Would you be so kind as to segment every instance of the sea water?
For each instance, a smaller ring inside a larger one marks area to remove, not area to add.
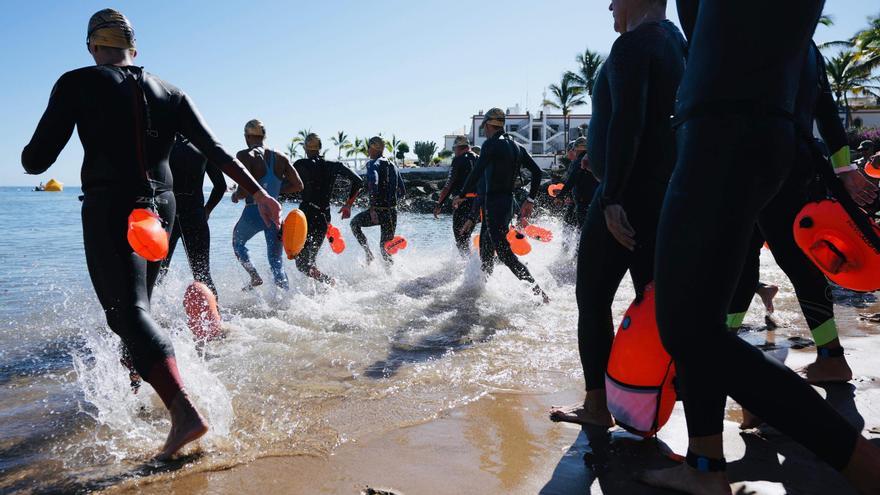
[[[164,441],[170,423],[160,401],[148,384],[132,394],[127,372],[119,362],[119,339],[109,330],[90,283],[83,252],[78,189],[67,188],[64,193],[37,193],[21,187],[0,189],[0,491],[87,491],[113,485],[129,478],[159,476],[169,470],[214,470],[268,455],[329,454],[342,443],[367,435],[422,422],[495,391],[540,393],[583,386],[576,339],[575,262],[562,248],[562,226],[555,217],[538,217],[534,222],[552,230],[557,238],[548,244],[532,241],[533,251],[522,259],[553,300],[545,306],[500,263],[488,279],[482,275],[476,255],[462,260],[452,241],[451,218],[401,213],[397,232],[407,238],[409,247],[397,255],[390,270],[378,261],[369,266],[346,221],[334,211],[334,219],[349,247],[339,256],[325,246],[316,260],[321,270],[337,279],[336,287],[323,286],[301,275],[292,262],[284,261],[292,289],[284,292],[272,286],[262,235],[250,240],[251,257],[267,284],[250,293],[240,290],[249,279],[232,253],[231,232],[243,206],[225,199],[211,215],[211,262],[228,337],[200,347],[187,329],[181,299],[192,278],[182,244],[176,250],[169,275],[153,293],[152,315],[172,339],[184,384],[212,429],[179,463],[157,464],[149,461]],[[762,280],[784,285],[779,300],[780,316],[795,323],[793,332],[805,332],[788,283],[768,255],[763,257]],[[627,277],[613,304],[617,322],[634,296]],[[365,229],[374,253],[378,252],[378,228]],[[754,304],[748,321],[762,319],[759,304]]]

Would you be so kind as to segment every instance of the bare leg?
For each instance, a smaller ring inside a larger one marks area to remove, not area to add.
[[[208,426],[205,420],[195,408],[185,391],[180,391],[169,408],[172,423],[170,432],[162,449],[155,459],[162,461],[168,460],[187,444],[196,440],[204,435],[208,430]]]
[[[775,310],[773,300],[780,290],[777,286],[760,283],[757,292],[763,303],[767,312],[772,314]]]

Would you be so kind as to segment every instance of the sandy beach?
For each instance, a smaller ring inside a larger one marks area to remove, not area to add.
[[[641,440],[619,429],[612,430],[610,437],[569,425],[552,423],[546,418],[549,406],[577,401],[582,393],[574,389],[550,394],[493,393],[463,407],[453,409],[430,421],[378,434],[368,434],[345,443],[326,456],[267,457],[233,467],[199,472],[196,467],[120,484],[106,493],[195,494],[283,493],[358,494],[370,488],[397,494],[513,494],[651,494],[674,493],[643,486],[634,479],[642,469],[674,465],[667,454],[686,452],[686,430],[680,402],[669,424],[659,434],[658,440]],[[729,400],[725,434],[726,452],[734,493],[761,495],[790,494],[850,494],[842,477],[794,442],[769,427],[741,432],[739,428],[740,408]],[[816,389],[852,422],[862,427],[865,435],[880,443],[880,365],[875,358],[880,350],[880,335],[875,324],[864,322],[846,329],[847,356],[857,377],[851,382]],[[798,350],[782,345],[767,345],[775,339],[796,345],[801,339],[785,336],[788,329],[773,332],[755,329],[744,334],[745,339],[763,341],[763,346],[796,370],[812,361],[813,348]],[[866,308],[836,307],[842,315],[878,310],[876,302]]]

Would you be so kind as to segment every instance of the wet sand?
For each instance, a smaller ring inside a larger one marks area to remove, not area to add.
[[[260,493],[327,493],[356,494],[369,487],[398,494],[465,493],[496,494],[521,493],[564,494],[653,494],[674,493],[642,486],[633,477],[642,469],[674,465],[664,452],[685,453],[686,430],[680,402],[669,424],[661,432],[658,440],[641,440],[616,428],[608,440],[601,433],[587,432],[571,425],[555,424],[546,419],[549,406],[570,403],[582,398],[578,389],[551,394],[531,395],[506,392],[491,394],[425,423],[380,434],[369,434],[343,444],[327,457],[306,456],[263,458],[224,470],[212,472],[168,474],[157,478],[136,480],[116,486],[108,493],[219,494]],[[781,494],[850,494],[842,477],[795,443],[768,427],[742,434],[738,427],[739,407],[729,401],[724,435],[730,475],[735,493],[762,495]],[[863,429],[865,435],[880,443],[880,360],[880,335],[876,334],[876,324],[866,324],[860,329],[875,334],[847,337],[847,355],[856,376],[852,383],[816,388],[849,420]],[[812,361],[814,352],[809,348],[787,352],[787,365],[796,369]],[[773,334],[755,332],[745,336],[751,340]]]

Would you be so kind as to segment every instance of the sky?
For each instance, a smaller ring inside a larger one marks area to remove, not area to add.
[[[415,141],[435,141],[442,148],[444,135],[462,132],[473,114],[497,106],[539,110],[545,87],[560,80],[563,71],[576,69],[575,56],[587,48],[606,54],[616,37],[607,0],[416,0],[328,0],[309,2],[284,0],[212,1],[193,0],[107,1],[32,0],[4,3],[4,27],[0,32],[0,67],[4,68],[0,83],[0,186],[34,185],[53,177],[71,186],[78,185],[82,151],[76,133],[51,169],[41,176],[25,176],[20,165],[21,148],[28,142],[48,100],[53,84],[63,72],[94,63],[85,48],[86,25],[91,14],[108,6],[124,12],[134,25],[138,44],[137,64],[188,92],[222,143],[232,152],[244,147],[243,126],[248,119],[259,118],[266,124],[269,146],[282,151],[300,128],[319,132],[327,148],[336,131],[344,131],[350,136],[395,135],[413,145]],[[847,38],[866,25],[867,16],[880,13],[876,0],[827,0],[825,12],[833,17],[835,26],[817,28],[818,42]],[[677,23],[672,1],[669,16]]]

